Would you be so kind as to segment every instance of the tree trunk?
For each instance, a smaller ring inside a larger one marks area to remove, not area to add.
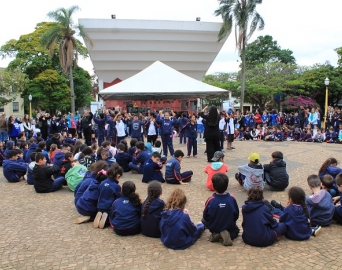
[[[243,44],[241,54],[241,62],[242,60],[241,67],[241,80],[242,80],[241,85],[241,89],[240,106],[240,111],[242,114],[243,110],[244,99],[245,85],[245,45],[245,38],[243,38]]]
[[[73,79],[72,64],[69,69],[69,76],[70,84],[71,100],[71,114],[72,112],[75,116],[75,105],[74,88],[74,83]]]

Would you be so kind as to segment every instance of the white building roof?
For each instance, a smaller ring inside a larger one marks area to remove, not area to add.
[[[226,94],[226,99],[229,94],[227,90],[212,86],[185,75],[158,61],[155,62],[155,63],[128,79],[105,89],[99,92],[99,95],[105,100],[110,99],[115,100],[132,99],[136,100],[184,98],[202,98],[206,97],[208,98],[219,95]]]
[[[117,78],[124,80],[139,72],[158,60],[179,71],[197,80],[201,80],[208,70],[222,47],[225,40],[217,42],[218,33],[221,27],[221,23],[194,21],[129,20],[109,19],[79,19],[79,24],[83,25],[85,32],[90,36],[94,46],[90,46],[89,42],[85,41],[87,47],[96,72],[100,80],[107,82],[111,82]]]

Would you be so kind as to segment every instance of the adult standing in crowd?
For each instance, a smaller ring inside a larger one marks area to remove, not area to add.
[[[85,140],[85,144],[87,144],[87,146],[91,146],[91,142],[92,126],[92,122],[91,122],[93,117],[93,113],[89,110],[90,111],[86,110],[85,109],[81,123],[84,135]]]
[[[7,140],[8,136],[8,127],[6,118],[6,114],[5,113],[0,116],[0,142],[5,142]]]
[[[41,131],[42,138],[45,140],[47,140],[48,134],[48,122],[47,122],[50,118],[48,114],[44,114],[46,113],[44,112],[43,111],[39,119],[39,127]]]
[[[10,139],[16,142],[17,140],[17,138],[20,132],[20,124],[17,120],[12,114],[9,118],[8,123],[8,134],[10,138]]]
[[[305,111],[303,106],[300,106],[299,110],[298,111],[298,116],[300,123],[300,128],[302,129],[304,128],[305,120]]]
[[[216,151],[220,151],[220,143],[219,116],[219,112],[216,106],[212,106],[209,110],[209,111],[208,115],[204,115],[204,111],[209,107],[207,105],[202,111],[201,116],[205,119],[204,128],[204,137],[206,141],[206,145],[207,159],[208,162],[212,162],[212,159]]]
[[[25,115],[22,121],[22,125],[25,133],[26,138],[30,138],[28,137],[34,132],[32,132],[33,130],[31,125],[31,121],[28,114],[25,114]]]

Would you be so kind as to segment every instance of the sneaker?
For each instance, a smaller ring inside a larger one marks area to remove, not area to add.
[[[243,186],[242,181],[239,177],[239,173],[236,173],[235,175],[235,179],[236,179],[242,187],[242,184]]]
[[[235,149],[235,147],[231,146],[231,149]]]
[[[108,215],[105,211],[102,215],[101,220],[100,220],[98,228],[103,229],[105,226],[108,216]]]
[[[268,207],[269,211],[272,211],[274,208],[268,200],[264,200],[264,205],[266,205]]]
[[[212,242],[219,242],[220,239],[222,239],[221,235],[218,233],[212,233],[209,238],[209,241]]]
[[[285,207],[284,208],[281,204],[274,200],[273,201],[272,199],[271,204],[274,208],[277,208],[281,210],[282,211],[284,211]]]
[[[79,224],[87,222],[90,220],[90,216],[83,216],[76,218],[73,223],[75,224]]]
[[[133,174],[138,174],[140,173],[136,170],[132,169],[131,172]]]
[[[98,212],[94,220],[93,225],[94,228],[98,228],[99,227],[99,223],[101,219],[102,215],[102,212]]]
[[[223,245],[226,246],[232,246],[233,244],[232,240],[231,240],[229,232],[226,230],[224,230],[220,232],[220,236],[222,237],[223,241]]]
[[[317,225],[316,227],[312,228],[312,235],[314,236],[318,236],[320,234],[321,230],[321,226],[319,226]]]

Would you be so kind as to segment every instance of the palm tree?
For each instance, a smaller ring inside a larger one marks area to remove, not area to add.
[[[73,65],[77,64],[78,56],[78,48],[80,43],[74,36],[77,30],[80,36],[85,40],[88,40],[91,44],[91,41],[83,29],[82,25],[74,25],[72,18],[74,12],[81,9],[75,5],[68,9],[60,8],[54,11],[48,13],[47,16],[55,21],[55,24],[44,33],[41,37],[41,44],[49,50],[51,57],[54,53],[56,44],[59,44],[59,59],[62,70],[64,74],[69,74],[70,85],[71,95],[71,109],[72,113],[75,113],[75,102],[74,91],[73,76],[72,69]]]
[[[236,46],[241,56],[241,79],[242,77],[241,86],[240,110],[242,113],[244,100],[245,82],[245,49],[248,41],[258,26],[258,30],[263,30],[264,26],[264,20],[256,10],[256,4],[262,4],[262,0],[220,0],[220,5],[218,9],[213,13],[217,16],[222,15],[223,23],[218,35],[218,41],[220,41],[230,34],[230,33],[234,25],[235,31]],[[249,34],[248,32],[249,27]]]

